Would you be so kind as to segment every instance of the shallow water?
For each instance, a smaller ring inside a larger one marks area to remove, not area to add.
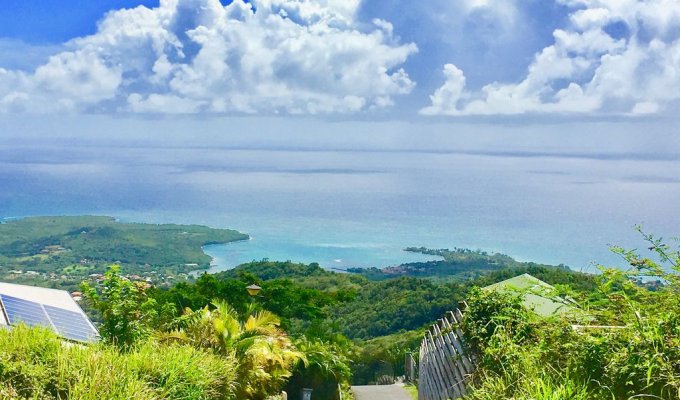
[[[236,242],[224,245],[213,245],[204,247],[204,251],[214,259],[208,272],[212,273],[222,271],[250,261],[266,259],[283,261],[292,260],[296,262],[309,263],[316,262],[325,268],[337,270],[345,270],[352,267],[380,267],[398,265],[403,263],[435,260],[442,258],[402,251],[399,246],[386,243],[362,244],[310,244],[279,241],[275,238],[256,238],[251,241]]]

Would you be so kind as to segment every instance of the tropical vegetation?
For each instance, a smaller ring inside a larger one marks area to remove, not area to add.
[[[522,307],[521,294],[474,291],[468,297],[469,307],[463,322],[469,349],[478,355],[479,367],[473,383],[474,389],[467,399],[548,399],[552,400],[583,399],[680,399],[680,253],[656,237],[642,234],[652,255],[644,256],[637,251],[628,251],[618,247],[613,248],[631,267],[627,270],[601,267],[601,274],[596,277],[596,291],[571,293],[575,298],[579,298],[588,315],[581,321],[562,318],[541,318]]]
[[[477,354],[478,369],[473,378],[470,399],[616,399],[647,398],[673,399],[680,398],[680,257],[677,250],[654,237],[642,234],[653,257],[614,247],[614,251],[631,266],[628,271],[602,267],[599,275],[575,272],[566,267],[519,262],[505,255],[460,249],[408,249],[442,257],[439,261],[409,264],[399,268],[358,270],[353,273],[334,273],[317,265],[264,260],[251,262],[218,274],[205,274],[170,285],[153,285],[146,279],[129,275],[144,259],[109,267],[99,279],[82,282],[83,306],[97,324],[103,341],[93,346],[67,345],[50,332],[20,326],[0,333],[0,399],[268,399],[284,390],[296,397],[303,388],[312,387],[317,399],[349,398],[349,384],[389,383],[404,373],[404,357],[417,354],[423,331],[433,321],[465,299],[468,305],[463,326],[469,350]],[[231,230],[216,234],[201,227],[161,226],[156,229],[106,220],[85,229],[92,217],[68,220],[76,227],[63,234],[65,219],[30,220],[21,228],[30,233],[10,244],[14,225],[1,228],[0,247],[7,260],[16,257],[42,258],[48,269],[74,254],[64,254],[80,247],[91,259],[98,242],[77,235],[91,236],[142,247],[127,255],[148,256],[143,249],[165,235],[193,236],[192,251],[211,240],[237,238]],[[553,284],[555,294],[576,303],[584,312],[564,317],[540,317],[524,307],[521,294],[478,289],[524,273]],[[253,297],[244,288],[255,283],[263,289]],[[121,258],[121,253],[98,258],[101,262]],[[178,257],[181,262],[200,259]],[[162,255],[175,259],[177,254]]]

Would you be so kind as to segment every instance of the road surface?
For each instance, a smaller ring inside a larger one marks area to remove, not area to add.
[[[402,386],[394,385],[376,385],[374,386],[352,386],[352,390],[357,400],[413,400],[409,394]]]

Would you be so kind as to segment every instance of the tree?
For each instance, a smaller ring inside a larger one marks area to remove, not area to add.
[[[150,335],[154,321],[159,315],[155,300],[147,296],[145,282],[133,282],[121,276],[119,265],[109,267],[100,286],[94,286],[85,281],[81,285],[85,300],[102,316],[102,323],[99,327],[100,334],[105,341],[112,343],[122,349],[129,349],[135,342]]]
[[[289,377],[294,366],[301,361],[306,362],[303,354],[298,351],[284,331],[279,328],[280,322],[276,315],[266,310],[258,311],[242,320],[234,309],[224,300],[213,300],[212,308],[207,306],[197,311],[187,310],[179,322],[180,327],[175,331],[163,335],[163,340],[177,340],[190,343],[198,348],[207,348],[224,355],[235,354],[240,363],[239,370],[239,379],[240,385],[238,398],[261,399],[279,391]]]
[[[316,338],[311,339],[304,336],[296,340],[296,345],[305,355],[308,363],[299,363],[285,390],[293,394],[298,393],[304,388],[313,388],[315,398],[334,400],[340,397],[338,390],[342,385],[342,389],[348,390],[352,375],[349,363],[353,346],[351,342],[326,341]]]

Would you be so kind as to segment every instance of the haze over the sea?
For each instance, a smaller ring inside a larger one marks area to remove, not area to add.
[[[383,266],[417,259],[399,250],[407,246],[466,247],[503,252],[523,260],[567,264],[576,269],[589,269],[592,262],[618,263],[608,252],[607,243],[638,247],[642,245],[632,226],[643,223],[648,231],[664,235],[677,234],[677,206],[680,195],[680,142],[665,123],[648,121],[602,122],[575,122],[488,123],[322,121],[306,118],[166,118],[162,119],[47,116],[39,119],[0,116],[0,216],[107,214],[129,221],[194,223],[238,229],[255,237],[253,241],[210,250],[222,263],[233,263],[264,258],[319,262],[328,267]]]

